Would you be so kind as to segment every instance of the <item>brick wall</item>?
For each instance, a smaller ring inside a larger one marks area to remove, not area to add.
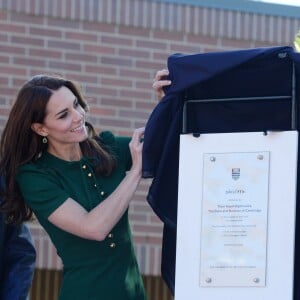
[[[131,134],[133,128],[145,125],[147,119],[157,100],[151,88],[152,80],[156,71],[166,66],[167,57],[174,52],[192,53],[278,45],[291,45],[295,34],[300,26],[300,19],[210,8],[142,0],[51,0],[0,0],[0,130],[2,129],[7,117],[11,104],[18,89],[25,80],[38,73],[57,73],[79,81],[90,105],[89,119],[98,130],[108,129],[118,134]],[[131,204],[130,216],[139,263],[144,274],[159,274],[162,224],[145,201],[149,181],[144,180]],[[61,267],[54,250],[42,229],[36,224],[31,224],[32,230],[39,253],[38,260],[38,267],[55,268]]]

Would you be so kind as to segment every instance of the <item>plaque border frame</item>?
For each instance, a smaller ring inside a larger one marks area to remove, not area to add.
[[[179,182],[178,191],[178,204],[175,291],[175,300],[195,299],[234,300],[242,299],[246,300],[259,299],[282,299],[293,300],[294,239],[295,231],[296,197],[298,131],[285,131],[283,132],[270,132],[266,135],[262,132],[238,133],[201,134],[200,137],[195,137],[191,134],[184,134],[180,136]],[[266,286],[262,287],[201,287],[199,283],[200,279],[200,239],[201,209],[202,203],[201,199],[202,191],[201,185],[202,177],[202,158],[204,153],[253,152],[259,152],[270,151],[269,201],[267,249],[267,265]]]

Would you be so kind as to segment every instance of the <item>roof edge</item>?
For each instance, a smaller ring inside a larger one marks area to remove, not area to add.
[[[186,5],[220,9],[236,11],[245,12],[275,16],[279,16],[295,18],[300,19],[300,7],[284,4],[279,4],[263,2],[252,0],[253,1],[247,0],[197,0],[199,1],[191,0],[153,0],[157,2],[172,3],[182,5]]]

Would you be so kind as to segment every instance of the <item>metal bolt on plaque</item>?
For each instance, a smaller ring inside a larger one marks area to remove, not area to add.
[[[210,160],[211,162],[215,162],[216,161],[216,157],[212,156],[211,155]]]
[[[208,277],[208,279],[207,277],[205,281],[207,282],[205,283],[211,283],[212,281],[212,279]]]
[[[263,160],[264,156],[261,154],[260,153],[257,157],[257,159],[262,160]]]
[[[253,281],[255,283],[259,283],[260,282],[259,278],[254,278]]]

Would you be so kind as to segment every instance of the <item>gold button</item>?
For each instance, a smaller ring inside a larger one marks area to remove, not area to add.
[[[88,177],[91,177],[92,175],[92,173],[88,173]]]
[[[116,246],[116,244],[115,243],[111,243],[110,246],[110,248],[115,248]]]
[[[105,192],[103,191],[101,191],[100,194],[102,196],[104,196]]]
[[[108,236],[108,238],[113,238],[113,234],[111,233],[109,233]]]
[[[82,168],[85,169],[86,169],[86,165],[83,165]]]

